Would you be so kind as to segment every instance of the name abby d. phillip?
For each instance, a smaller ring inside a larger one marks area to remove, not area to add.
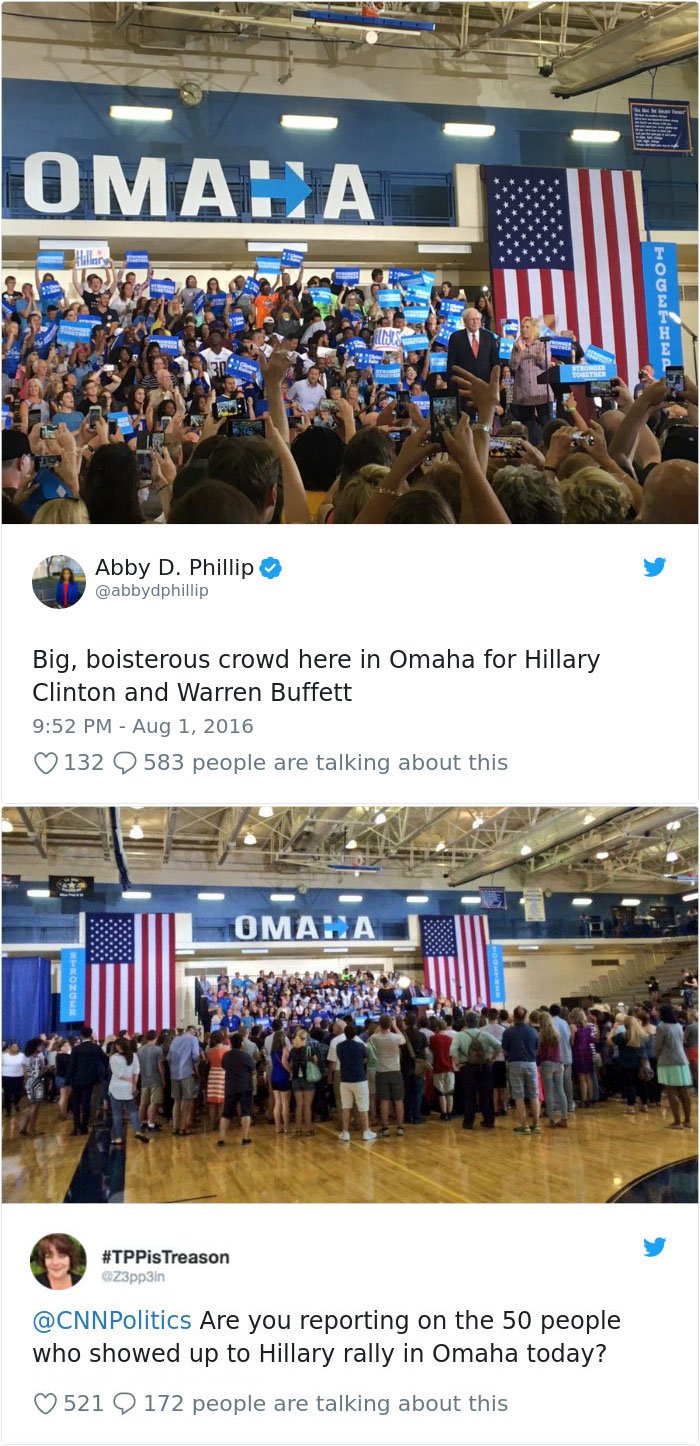
[[[143,561],[128,558],[100,558],[95,569],[96,577],[133,578],[141,581],[149,577],[203,577],[207,576],[232,577],[246,580],[255,573],[255,564],[250,561],[233,557],[217,557],[213,558],[191,557],[182,561],[180,567],[175,560],[165,557]]]

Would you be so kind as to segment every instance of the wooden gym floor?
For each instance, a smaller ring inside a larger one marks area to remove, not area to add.
[[[315,1138],[277,1137],[272,1126],[261,1121],[252,1130],[253,1147],[242,1150],[239,1130],[231,1126],[226,1149],[217,1149],[215,1134],[202,1132],[187,1138],[173,1138],[166,1126],[144,1147],[127,1132],[123,1166],[119,1152],[110,1150],[107,1130],[94,1130],[89,1139],[71,1137],[72,1121],[61,1122],[55,1105],[42,1105],[35,1139],[8,1139],[7,1121],[3,1127],[3,1199],[8,1204],[64,1202],[80,1160],[90,1179],[98,1181],[100,1194],[86,1194],[74,1183],[70,1197],[77,1201],[110,1198],[114,1203],[237,1202],[477,1203],[606,1202],[637,1178],[695,1154],[696,1130],[670,1130],[667,1107],[629,1117],[618,1100],[587,1111],[578,1110],[567,1131],[550,1130],[545,1120],[540,1137],[520,1137],[513,1133],[514,1118],[498,1119],[495,1132],[463,1132],[459,1118],[444,1126],[433,1115],[423,1127],[406,1126],[406,1135],[365,1143],[354,1133],[350,1144],[339,1144],[335,1123],[317,1124]]]

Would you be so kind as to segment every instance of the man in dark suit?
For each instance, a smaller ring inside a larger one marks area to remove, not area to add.
[[[109,1069],[107,1058],[98,1043],[93,1039],[92,1030],[87,1026],[82,1029],[80,1042],[74,1049],[69,1059],[65,1082],[72,1087],[71,1104],[74,1124],[73,1135],[87,1135],[89,1126],[90,1109],[93,1087],[108,1077]]]
[[[453,332],[449,340],[447,368],[448,390],[455,391],[452,381],[452,369],[457,366],[475,375],[484,381],[489,381],[493,367],[499,365],[499,348],[498,337],[481,327],[481,313],[474,308],[467,308],[464,313],[464,329]]]

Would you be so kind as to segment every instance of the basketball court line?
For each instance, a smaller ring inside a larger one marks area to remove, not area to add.
[[[466,1197],[450,1190],[449,1187],[437,1183],[404,1163],[386,1156],[374,1154],[373,1158],[378,1159],[380,1164],[385,1164],[400,1170],[426,1185],[433,1191],[439,1190],[448,1195],[458,1203],[470,1203]],[[364,1142],[360,1139],[350,1139],[350,1145],[360,1145],[364,1143],[369,1146],[375,1151],[376,1142]],[[320,1132],[330,1135],[334,1133],[323,1126],[320,1126]]]

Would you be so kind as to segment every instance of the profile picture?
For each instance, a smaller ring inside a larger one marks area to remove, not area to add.
[[[83,566],[71,556],[55,555],[44,559],[35,567],[32,577],[32,588],[37,599],[48,608],[62,610],[72,607],[80,601],[85,590],[86,581]]]
[[[53,1233],[42,1237],[33,1247],[30,1258],[30,1267],[35,1280],[41,1285],[51,1290],[67,1290],[78,1284],[82,1279],[86,1269],[86,1256],[84,1248],[76,1238],[62,1233]]]

